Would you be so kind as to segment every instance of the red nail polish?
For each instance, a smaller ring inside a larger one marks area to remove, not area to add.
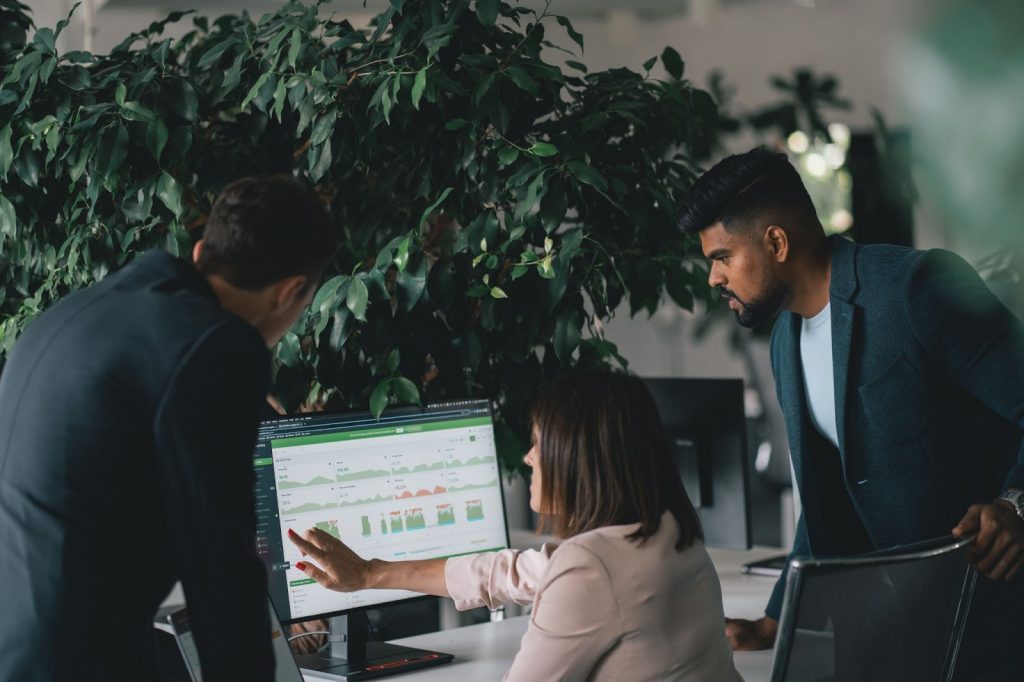
[[[289,528],[288,530],[288,534],[291,536],[295,536],[297,535],[293,530]]]
[[[305,571],[306,567],[305,563],[303,562],[297,562],[295,565],[296,568],[301,571]]]

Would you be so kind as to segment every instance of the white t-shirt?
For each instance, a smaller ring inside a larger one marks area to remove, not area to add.
[[[831,304],[827,304],[823,310],[812,318],[802,319],[800,339],[800,350],[804,381],[811,421],[818,431],[839,449],[836,414],[831,326]]]

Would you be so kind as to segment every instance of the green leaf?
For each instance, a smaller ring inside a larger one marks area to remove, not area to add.
[[[389,395],[391,386],[391,379],[384,379],[377,384],[371,395],[369,403],[371,413],[375,418],[379,418],[388,404]]]
[[[215,45],[205,52],[196,64],[199,69],[204,69],[218,60],[228,49],[237,44],[237,39],[229,38]]]
[[[684,63],[677,51],[671,47],[666,47],[663,51],[661,57],[662,62],[668,72],[675,80],[681,80],[684,70]]]
[[[14,160],[14,154],[11,142],[12,133],[11,124],[9,123],[0,130],[0,180],[5,179]]]
[[[417,227],[422,227],[437,208],[444,202],[454,189],[453,187],[447,187],[442,193],[438,199],[426,209],[424,210]]]
[[[320,147],[316,162],[310,170],[310,179],[314,182],[318,182],[331,168],[333,157],[332,147],[329,140]]]
[[[521,89],[530,94],[536,96],[540,94],[540,90],[536,81],[524,70],[510,65],[505,71],[506,75]]]
[[[418,72],[417,72],[411,92],[411,98],[413,106],[416,110],[419,110],[421,100],[426,84],[427,67],[425,66]]]
[[[169,136],[169,131],[161,118],[154,118],[147,127],[146,132],[146,146],[153,158],[159,162],[160,158]]]
[[[0,234],[5,235],[13,239],[17,237],[17,219],[14,207],[10,201],[0,193]]]
[[[279,78],[273,96],[274,105],[272,109],[272,115],[280,121],[282,120],[282,115],[285,99],[287,94],[286,81],[284,78]]]
[[[471,100],[474,106],[479,106],[481,102],[490,90],[496,78],[496,73],[493,72],[488,74],[481,80],[479,82],[473,93]]]
[[[495,299],[506,299],[509,297],[504,290],[497,286],[493,286],[490,290],[490,295]]]
[[[123,126],[119,125],[108,129],[102,136],[97,151],[96,162],[100,170],[105,176],[109,176],[117,172],[126,159],[128,151],[129,137],[128,131]]]
[[[277,354],[283,364],[290,366],[294,366],[298,364],[301,349],[299,337],[293,332],[289,331],[282,338],[277,347]]]
[[[287,59],[290,67],[295,67],[302,48],[302,36],[299,28],[294,28],[291,34],[290,46]]]
[[[182,78],[169,78],[165,86],[169,104],[172,111],[184,120],[191,122],[195,122],[198,114],[198,98],[195,90],[190,82]]]
[[[504,166],[512,163],[519,157],[519,150],[514,147],[507,146],[502,148],[498,153],[499,163]]]
[[[136,101],[125,101],[121,108],[121,114],[125,119],[133,121],[148,122],[154,120],[156,117],[153,111]]]
[[[552,339],[556,355],[563,364],[567,364],[574,350],[579,346],[581,339],[582,316],[579,309],[575,306],[564,309],[556,321],[553,339]]]
[[[396,377],[391,379],[390,387],[399,401],[403,403],[411,404],[422,405],[419,391],[414,383],[405,377]]]
[[[514,267],[511,272],[511,276],[513,280],[517,280],[524,275],[529,271],[529,267],[525,265],[519,264]]]
[[[539,157],[549,157],[558,154],[558,149],[553,144],[538,141],[532,145],[529,151],[533,154]]]
[[[577,228],[566,232],[562,236],[562,241],[559,256],[559,258],[563,264],[569,264],[573,257],[579,253],[584,235],[582,228]]]
[[[324,304],[333,298],[342,284],[348,280],[348,276],[344,275],[337,275],[326,282],[320,287],[315,296],[311,306],[311,311],[321,311]]]
[[[652,57],[643,63],[642,67],[645,72],[649,72],[653,67],[656,63],[658,59],[657,57]]]
[[[478,0],[476,4],[476,12],[479,21],[486,26],[493,27],[495,24],[499,13],[501,2],[500,0]]]
[[[360,278],[355,276],[352,280],[348,290],[346,301],[346,305],[356,318],[361,321],[365,321],[365,315],[367,307],[369,294],[365,282]]]
[[[556,19],[559,24],[566,30],[572,40],[580,47],[581,51],[584,50],[584,40],[582,35],[577,31],[576,31],[571,22],[567,17],[561,16],[557,16]]]
[[[411,238],[407,237],[400,242],[400,243],[393,261],[400,272],[405,270],[409,259],[409,250]]]
[[[390,351],[384,362],[384,366],[389,372],[393,372],[397,370],[400,363],[400,350],[396,348]]]
[[[355,318],[348,309],[347,307],[339,307],[333,314],[331,319],[332,323],[331,330],[328,340],[329,347],[336,354],[341,352],[353,329],[355,324]]]
[[[467,121],[461,118],[457,118],[446,122],[445,128],[450,131],[456,131],[461,129],[467,125]]]
[[[168,209],[176,216],[180,216],[183,210],[181,200],[181,189],[179,184],[168,172],[163,172],[158,180],[156,192],[157,196]]]
[[[126,87],[124,83],[120,83],[115,90],[115,100],[119,106],[123,106],[125,101],[126,95]]]
[[[243,100],[240,107],[244,111],[248,106],[258,95],[261,89],[271,76],[272,72],[263,72],[251,88]]]
[[[566,164],[566,167],[574,177],[576,177],[579,181],[592,186],[604,192],[608,189],[607,181],[597,170],[581,161],[571,161]]]

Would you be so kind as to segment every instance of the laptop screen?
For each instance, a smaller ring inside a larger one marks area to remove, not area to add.
[[[420,408],[388,411],[378,420],[367,414],[312,414],[263,422],[254,458],[257,482],[258,550],[267,568],[269,592],[283,621],[303,620],[420,596],[415,593],[397,590],[369,590],[344,594],[322,588],[293,565],[304,558],[286,536],[289,529],[299,533],[316,527],[343,541],[362,558],[392,560],[431,559],[508,548],[508,540],[492,417],[488,401],[467,401]]]

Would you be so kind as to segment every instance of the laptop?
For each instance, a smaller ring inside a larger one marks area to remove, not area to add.
[[[299,669],[272,603],[268,597],[268,605],[271,623],[271,634],[276,665],[275,682],[303,682],[304,678]],[[190,625],[186,607],[183,607],[167,615],[167,621],[174,636],[184,660],[186,667],[193,682],[203,682],[198,652]]]

